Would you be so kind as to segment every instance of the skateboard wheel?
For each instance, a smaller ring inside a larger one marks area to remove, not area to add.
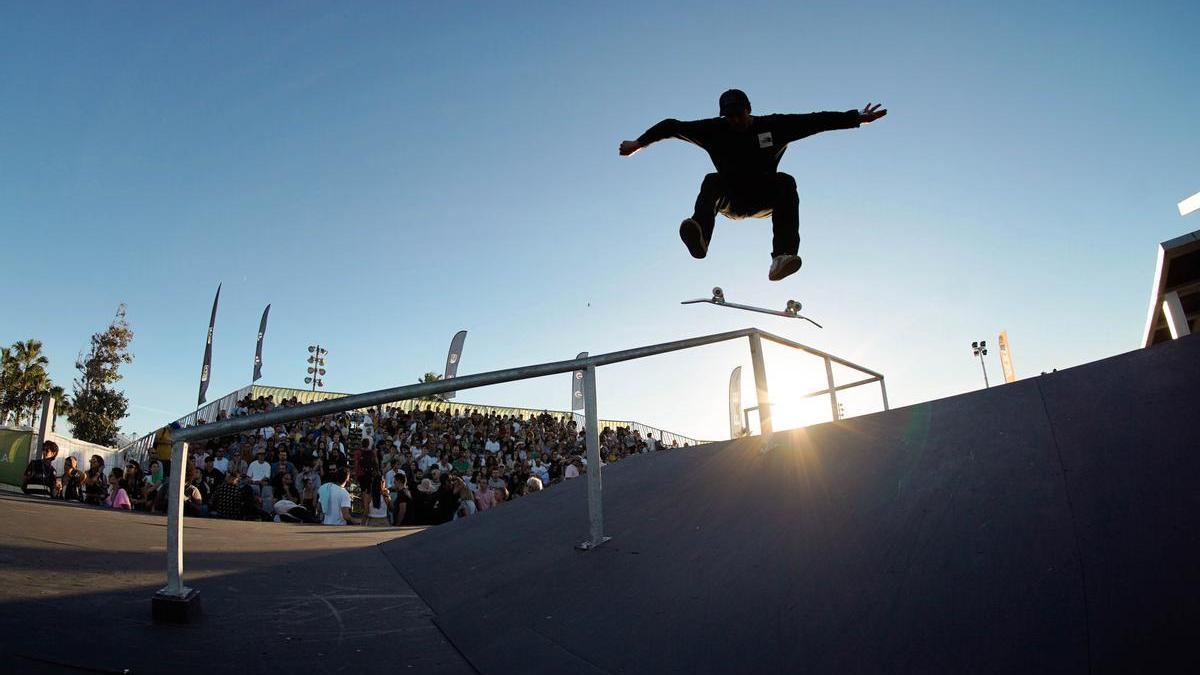
[[[712,291],[713,299],[717,301],[723,301],[724,297],[723,290],[719,287],[714,287]]]

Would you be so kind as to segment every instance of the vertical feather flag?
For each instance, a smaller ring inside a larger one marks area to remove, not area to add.
[[[271,306],[269,303],[264,310],[260,322],[260,327],[257,336],[257,343],[255,355],[252,383],[257,381],[261,378],[262,362],[262,354],[263,342],[266,330],[269,311]]]
[[[197,407],[203,405],[206,400],[206,394],[210,381],[211,369],[212,346],[215,321],[218,307],[221,285],[219,284],[214,300],[210,317],[210,322],[208,327],[204,357],[200,379],[200,383]]]

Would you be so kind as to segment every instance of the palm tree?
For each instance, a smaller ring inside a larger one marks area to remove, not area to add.
[[[431,371],[428,371],[416,381],[420,384],[437,382],[443,379],[443,376]],[[442,402],[446,400],[444,396],[439,394],[425,396],[417,397],[417,400],[420,400]]]
[[[38,408],[44,396],[51,392],[53,386],[46,368],[49,364],[48,358],[44,355],[42,342],[32,339],[19,341],[0,352],[0,418],[6,418],[10,413],[15,415],[15,421],[19,424],[26,414],[31,425],[36,417]]]

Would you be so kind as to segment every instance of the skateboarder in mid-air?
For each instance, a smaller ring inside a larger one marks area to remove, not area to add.
[[[789,175],[776,170],[788,143],[823,131],[854,128],[883,117],[888,111],[870,103],[860,111],[752,116],[750,101],[742,90],[730,89],[719,97],[719,117],[695,121],[663,120],[649,129],[636,140],[623,141],[619,148],[620,155],[627,156],[659,140],[676,138],[693,143],[708,152],[717,172],[705,175],[695,206],[694,214],[680,224],[679,235],[694,258],[705,258],[713,232],[716,212],[733,219],[773,216],[773,253],[768,278],[773,281],[780,280],[800,269],[798,195],[795,180]]]

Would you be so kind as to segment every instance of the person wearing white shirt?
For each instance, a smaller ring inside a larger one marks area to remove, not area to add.
[[[547,465],[546,465],[539,460],[534,460],[534,461],[531,471],[535,475],[542,481],[543,485],[549,485],[549,474]]]
[[[568,463],[564,470],[563,475],[564,479],[571,479],[578,478],[580,474],[576,465],[573,461]]]
[[[501,446],[499,442],[493,437],[489,437],[484,446],[485,451],[494,454],[499,452]]]
[[[222,447],[218,447],[215,452],[213,464],[214,468],[222,472],[222,474],[227,473],[229,464],[229,460],[225,453],[225,449]]]
[[[260,434],[264,440],[269,440],[275,435],[275,431],[273,427],[268,426],[260,429]]]
[[[247,475],[251,487],[262,500],[262,509],[271,512],[273,493],[271,483],[271,465],[265,461],[265,449],[259,448],[256,453],[256,460],[250,463],[247,469]]]
[[[208,455],[204,450],[198,450],[195,452],[189,452],[189,459],[197,468],[203,468],[205,460]]]
[[[438,459],[433,453],[422,455],[418,463],[419,468],[424,472],[428,472],[431,466],[438,464]]]
[[[344,488],[349,478],[349,473],[343,469],[338,469],[333,482],[328,482],[322,485],[318,493],[319,500],[323,514],[323,525],[351,525],[356,524],[351,515],[352,502],[349,492]]]

